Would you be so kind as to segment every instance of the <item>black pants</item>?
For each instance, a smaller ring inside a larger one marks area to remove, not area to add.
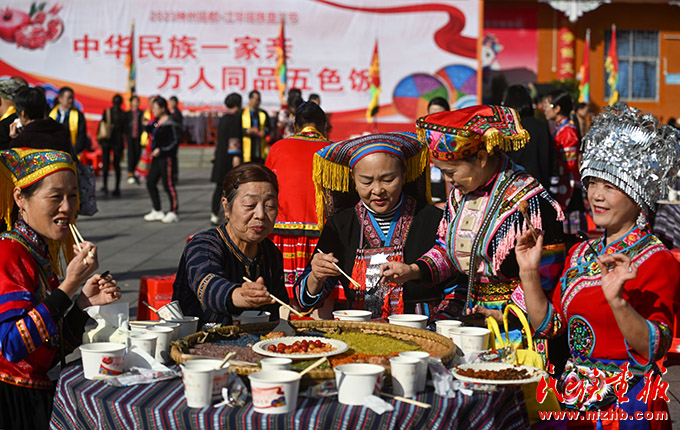
[[[111,152],[113,152],[113,165],[115,172],[115,190],[119,191],[120,187],[121,173],[121,169],[120,164],[123,151],[122,141],[120,145],[114,145],[102,144],[103,178],[103,185],[105,189],[108,189],[108,176],[111,159]]]
[[[140,138],[139,137],[135,138],[127,138],[127,170],[129,174],[133,175],[136,167],[138,163],[141,156],[141,149]]]
[[[177,213],[178,209],[178,204],[177,193],[175,184],[177,179],[177,159],[176,155],[166,157],[162,156],[153,157],[147,178],[147,188],[153,204],[153,209],[157,211],[161,211],[161,205],[159,193],[157,188],[158,180],[163,179],[163,187],[168,195],[170,202],[170,211]]]
[[[212,214],[219,215],[220,210],[221,206],[222,190],[222,185],[217,183],[212,197],[211,212]]]
[[[54,394],[54,390],[46,390],[34,389],[16,386],[4,382],[0,382],[0,429],[15,430],[25,429],[36,430],[48,429],[51,415]]]

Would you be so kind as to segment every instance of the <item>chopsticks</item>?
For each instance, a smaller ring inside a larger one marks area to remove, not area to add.
[[[389,393],[381,392],[381,395],[392,398],[399,401],[417,406],[424,408],[431,408],[431,405],[426,403],[414,400],[409,399],[401,396],[397,396]]]
[[[352,278],[339,267],[336,263],[332,263],[335,268],[343,275],[355,286],[360,289],[362,286],[361,284]],[[317,249],[318,252],[323,255],[327,255],[327,254]]]
[[[327,357],[322,357],[312,364],[300,372],[299,375],[300,378],[307,373],[323,364],[323,363],[327,361]]]
[[[82,250],[82,245],[85,241],[75,225],[76,224],[69,224],[69,227],[72,235],[74,239],[76,245],[80,253]],[[88,255],[89,257],[94,259],[95,255],[91,252],[93,251],[88,251]],[[84,259],[84,263],[87,264],[87,263]]]
[[[269,296],[278,303],[282,306],[286,308],[291,312],[300,317],[304,317],[306,315],[296,310],[275,296],[270,293],[269,292]],[[243,280],[247,282],[255,282],[244,276],[243,275]]]
[[[232,352],[227,353],[222,361],[218,367],[219,368],[221,369],[235,354],[236,356],[236,352],[234,351],[230,351]]]
[[[157,314],[158,314],[158,310],[149,304],[145,301],[142,301],[142,303],[146,306],[152,311]]]

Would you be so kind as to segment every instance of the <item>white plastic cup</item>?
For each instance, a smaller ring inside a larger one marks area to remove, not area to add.
[[[248,376],[251,384],[252,400],[255,411],[265,414],[286,414],[295,410],[297,405],[300,377],[298,373],[290,370],[278,370],[274,371],[263,371],[252,373]]]
[[[435,323],[436,329],[436,333],[440,334],[443,336],[450,338],[449,331],[462,326],[462,322],[457,320],[436,320]]]
[[[153,357],[155,356],[157,340],[157,335],[147,332],[145,333],[134,333],[129,336],[130,344],[132,346],[136,346],[143,350],[151,356]]]
[[[414,397],[417,392],[418,373],[418,369],[420,365],[420,358],[397,356],[390,358],[390,363],[392,380],[393,394],[398,396],[402,396],[407,398]]]
[[[426,329],[428,317],[426,315],[412,314],[396,314],[388,316],[389,323],[392,324],[410,327],[422,329]]]
[[[270,357],[268,358],[264,358],[260,360],[261,367],[263,371],[291,370],[292,359],[288,358]]]
[[[449,331],[452,335],[452,339],[454,342],[463,352],[466,355],[474,351],[481,351],[489,349],[490,330],[486,328],[476,327],[460,327]]]
[[[189,368],[201,368],[206,365],[212,367],[214,371],[213,373],[212,392],[212,401],[219,401],[222,397],[222,389],[227,385],[228,379],[229,363],[227,363],[221,368],[219,367],[222,360],[216,359],[195,359],[183,363],[184,367]]]
[[[383,374],[386,369],[382,366],[365,363],[350,363],[334,367],[339,403],[347,405],[362,405],[365,397],[369,396],[381,391]]]
[[[173,319],[166,319],[167,322],[178,323],[180,324],[178,338],[183,338],[197,332],[198,324],[198,317],[190,316],[181,318]]]
[[[333,316],[335,320],[354,321],[370,321],[372,314],[370,311],[360,310],[339,310],[333,312]]]
[[[172,340],[173,341],[179,339],[179,332],[180,324],[178,323],[163,321],[156,325],[158,327],[168,327],[173,329]]]
[[[181,319],[185,317],[181,309],[178,301],[173,301],[163,306],[157,310],[157,314],[160,318],[165,320],[174,319]]]
[[[162,363],[166,362],[165,357],[169,357],[169,355],[174,329],[171,327],[155,326],[147,329],[147,332],[157,337],[155,352],[155,359]]]
[[[232,315],[232,320],[235,325],[251,324],[260,323],[264,323],[268,322],[270,317],[271,313],[267,311],[262,312],[260,311],[245,311],[238,315]]]
[[[417,371],[416,392],[421,392],[425,390],[429,361],[430,354],[424,351],[406,351],[399,354],[400,357],[414,358],[419,360]]]
[[[107,342],[102,342],[98,343],[92,343],[79,346],[81,352],[83,365],[84,377],[89,380],[95,379],[96,376],[110,376],[119,375],[123,372],[126,344]]]
[[[181,365],[185,396],[187,401],[187,405],[191,408],[203,408],[211,405],[212,400],[213,386],[214,366],[210,364],[187,364],[192,362],[190,361]]]

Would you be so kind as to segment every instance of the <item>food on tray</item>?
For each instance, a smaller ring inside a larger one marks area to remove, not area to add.
[[[221,345],[210,343],[203,343],[201,344],[197,344],[189,349],[189,353],[193,355],[198,355],[207,357],[222,358],[229,352],[233,352],[237,353],[232,358],[232,360],[245,361],[243,362],[256,363],[265,357],[254,352],[251,347],[238,346],[234,345]]]
[[[266,349],[270,352],[285,354],[313,354],[329,352],[336,350],[333,346],[326,342],[321,341],[320,339],[312,340],[304,339],[300,341],[296,341],[292,344],[285,344],[281,342],[275,345],[274,343],[268,345]]]
[[[497,370],[479,369],[481,370],[469,369],[463,369],[457,366],[456,367],[456,373],[462,376],[478,379],[493,380],[520,380],[528,378],[531,376],[527,370],[517,365],[503,369]]]
[[[326,337],[343,341],[350,347],[349,354],[356,353],[368,355],[388,355],[408,351],[421,350],[420,346],[413,342],[397,339],[389,336],[374,334],[366,334],[358,332],[334,332],[326,335]]]
[[[342,354],[329,359],[333,367],[335,367],[343,364],[356,363],[366,363],[380,365],[384,367],[389,367],[390,365],[389,358],[396,356],[400,353],[395,352],[387,355],[371,355],[358,353],[348,354]]]
[[[285,333],[281,331],[276,331],[278,332],[271,332],[263,336],[262,335],[262,340],[272,339],[277,338],[281,338],[286,336],[286,334]]]

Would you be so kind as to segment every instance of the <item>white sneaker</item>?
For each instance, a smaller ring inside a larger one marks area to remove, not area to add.
[[[147,214],[144,216],[144,220],[149,222],[154,221],[159,221],[163,220],[165,216],[163,212],[161,211],[152,210],[152,211]]]
[[[166,223],[175,223],[179,222],[179,218],[176,213],[175,213],[171,211],[167,213],[166,213],[164,217],[162,218],[161,222]]]
[[[220,221],[218,215],[211,213],[210,216],[210,222],[214,225],[219,225],[220,223]]]
[[[136,183],[136,180],[134,176],[130,176],[132,177],[128,177],[127,182],[128,184],[132,184],[131,185]]]

